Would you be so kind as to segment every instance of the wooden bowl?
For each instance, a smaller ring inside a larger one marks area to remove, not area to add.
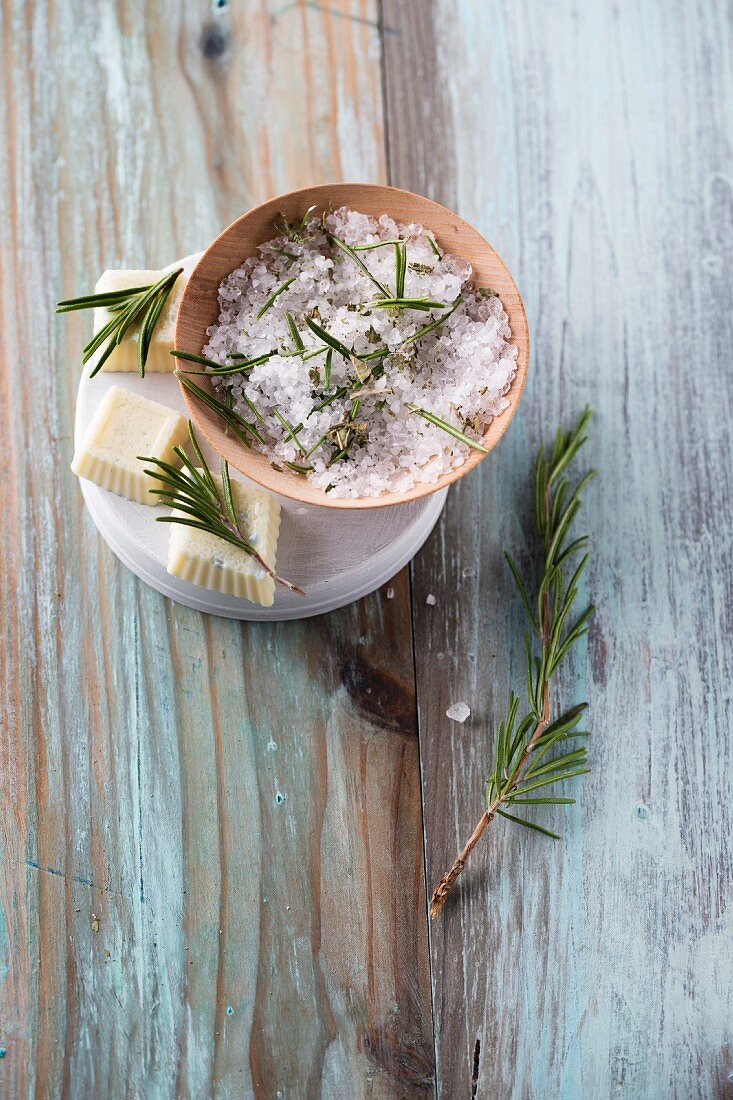
[[[493,248],[464,220],[438,203],[407,191],[380,185],[339,183],[299,189],[272,199],[246,213],[223,231],[205,252],[192,273],[181,302],[176,325],[176,349],[199,355],[207,340],[206,329],[218,319],[218,288],[223,279],[265,242],[274,236],[273,221],[281,211],[289,220],[296,220],[313,204],[317,211],[345,205],[375,217],[387,213],[399,223],[420,223],[431,231],[443,249],[472,263],[474,284],[480,287],[491,287],[499,293],[511,327],[511,342],[518,347],[517,370],[508,395],[511,405],[489,424],[482,442],[490,451],[506,431],[525,385],[529,354],[529,338],[524,306],[511,274]],[[287,470],[275,471],[268,456],[249,450],[228,433],[217,416],[183,388],[191,420],[219,454],[244,475],[266,489],[304,503],[344,509],[376,508],[413,501],[442,489],[474,469],[486,455],[472,450],[463,465],[445,474],[434,484],[417,484],[407,492],[384,493],[377,497],[333,498],[301,476]],[[209,388],[210,382],[199,376],[196,383]]]

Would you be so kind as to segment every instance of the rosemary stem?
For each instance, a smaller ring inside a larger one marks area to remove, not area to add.
[[[593,609],[592,605],[583,612],[562,638],[563,624],[577,592],[576,582],[587,560],[582,558],[566,587],[559,564],[584,544],[583,538],[563,546],[580,492],[592,474],[582,477],[568,503],[569,482],[561,475],[585,440],[583,433],[592,412],[587,408],[573,431],[566,434],[559,430],[549,457],[544,448],[539,451],[535,472],[535,527],[538,538],[537,555],[542,557],[543,570],[537,591],[537,608],[534,612],[524,584],[509,554],[505,555],[528,615],[530,631],[527,636],[527,714],[515,730],[519,698],[512,691],[506,718],[499,725],[496,737],[494,770],[487,784],[487,806],[468,840],[434,890],[430,900],[431,919],[440,912],[481,835],[496,814],[557,839],[557,835],[542,826],[506,812],[512,805],[535,802],[521,797],[524,793],[585,773],[586,749],[577,749],[556,755],[546,764],[539,764],[546,752],[562,739],[588,736],[585,732],[573,731],[585,704],[578,705],[552,721],[551,679],[563,653],[585,633],[584,626]],[[534,657],[529,639],[532,633],[539,639],[539,655]],[[570,800],[553,797],[537,801],[562,804]]]
[[[463,870],[470,854],[492,818],[499,803],[498,797],[484,813],[473,831],[467,843],[455,859],[448,872],[444,874],[434,891],[430,901],[430,917],[435,918],[442,908],[450,893],[457,879]]]
[[[448,872],[441,879],[430,898],[430,917],[435,918],[442,908],[473,849],[504,799],[505,790],[502,790],[492,801],[474,829],[467,843],[455,859]],[[532,737],[524,748],[519,765],[512,779],[512,786],[518,785],[529,763],[531,753],[537,740],[543,735],[550,723],[551,713],[549,680],[545,679],[543,686],[543,707],[542,716]],[[545,595],[543,603],[543,647],[548,639],[549,625],[549,598]]]

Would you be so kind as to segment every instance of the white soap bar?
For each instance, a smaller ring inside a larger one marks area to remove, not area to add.
[[[173,523],[171,527],[167,572],[203,587],[244,598],[267,608],[274,603],[275,581],[245,551],[209,533],[191,527]],[[277,500],[269,494],[255,489],[241,482],[232,481],[232,498],[240,529],[248,541],[274,572],[276,561],[276,552],[280,521],[280,506]],[[222,483],[220,478],[213,474],[221,500]]]
[[[173,451],[174,446],[184,444],[188,437],[186,418],[165,406],[117,386],[111,386],[100,403],[75,453],[71,468],[75,474],[128,499],[150,505],[158,504],[157,497],[149,492],[159,484],[145,472],[145,465],[137,456],[158,458],[178,467],[179,463]]]
[[[185,267],[171,289],[167,300],[153,333],[148,352],[145,370],[152,373],[171,372],[175,369],[175,359],[170,353],[174,346],[175,325],[181,297],[186,286],[193,263],[175,265]],[[122,270],[112,269],[104,272],[96,283],[95,292],[100,293],[153,285],[159,281],[168,270]],[[139,372],[137,358],[139,335],[139,322],[135,322],[127,332],[123,340],[112,352],[102,367],[102,371],[121,372]],[[106,308],[94,308],[94,331],[95,335],[113,316]],[[92,371],[106,346],[105,342],[90,359],[89,366]]]

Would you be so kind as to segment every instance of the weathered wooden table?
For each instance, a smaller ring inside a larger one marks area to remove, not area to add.
[[[80,3],[8,0],[2,11],[1,260],[3,599],[0,1080],[6,1097],[398,1097],[438,1093],[447,1097],[714,1097],[733,1093],[733,1012],[731,660],[733,556],[731,345],[733,235],[731,17],[724,0],[445,2],[382,0]],[[452,491],[441,525],[388,601],[383,591],[341,612],[303,623],[250,625],[201,616],[146,589],[108,553],[85,514],[68,463],[83,317],[54,321],[53,301],[91,285],[103,266],[158,266],[201,247],[249,205],[288,188],[336,178],[393,182],[442,200],[475,224],[504,255],[526,297],[534,348],[530,382],[518,417],[489,461]],[[560,844],[495,822],[442,916],[428,928],[425,896],[480,816],[495,716],[521,668],[521,617],[500,552],[525,543],[528,466],[537,442],[590,401],[598,410],[587,459],[602,470],[583,513],[596,547],[586,586],[599,605],[588,644],[564,673],[565,692],[591,698],[593,773],[582,781],[578,805],[541,818],[564,832]],[[448,722],[445,706],[463,698],[473,707],[465,727]]]

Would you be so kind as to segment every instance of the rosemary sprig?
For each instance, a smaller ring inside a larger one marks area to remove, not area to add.
[[[520,700],[516,694],[510,693],[506,715],[499,724],[496,737],[494,762],[487,785],[487,807],[468,841],[438,885],[431,898],[430,913],[434,918],[442,907],[476,843],[493,817],[498,815],[556,839],[557,834],[535,822],[507,811],[517,806],[571,803],[575,800],[541,792],[559,782],[587,773],[587,750],[576,741],[589,735],[577,727],[588,704],[580,703],[553,719],[550,692],[551,678],[572,646],[587,633],[592,604],[571,621],[571,614],[589,554],[583,554],[566,582],[565,576],[570,561],[588,542],[586,535],[569,541],[569,530],[579,508],[582,492],[595,472],[589,472],[572,487],[566,469],[586,440],[585,430],[593,413],[587,407],[573,430],[565,432],[559,428],[550,452],[540,448],[535,467],[535,524],[542,564],[540,579],[532,599],[511,556],[505,555],[528,618],[526,686],[528,700],[526,712],[518,722]]]
[[[245,419],[232,408],[201,388],[186,375],[176,370],[176,376],[182,385],[220,418],[240,441],[247,447],[251,448],[251,441],[246,437],[250,435],[264,446],[264,440],[256,427]]]
[[[278,287],[274,291],[267,299],[256,315],[257,320],[261,319],[264,315],[271,307],[279,296],[285,292],[295,280],[295,275],[287,279]]]
[[[485,454],[488,454],[488,449],[478,442],[461,431],[453,425],[434,414],[418,406],[411,403],[406,403],[406,407],[411,411],[419,415],[432,424],[440,428],[444,431],[472,448]]]
[[[208,376],[215,375],[222,376],[249,371],[255,366],[267,361],[276,353],[272,351],[251,359],[242,358],[234,354],[228,357],[237,360],[233,363],[223,365],[206,357],[174,349],[169,353],[177,359],[188,361],[207,366],[209,369],[205,371],[196,371],[179,367],[179,372],[191,375]]]
[[[189,439],[198,463],[198,468],[181,446],[174,447],[174,451],[181,464],[180,469],[156,458],[139,456],[141,461],[151,464],[156,468],[146,470],[147,474],[161,483],[161,487],[153,489],[160,502],[181,513],[157,517],[158,522],[182,524],[207,532],[243,550],[278,584],[301,595],[306,595],[300,587],[282,578],[268,565],[242,532],[233,503],[228,464],[222,459],[222,491],[220,495],[195,435],[191,421],[188,421]]]
[[[106,343],[105,348],[91,372],[90,378],[97,374],[116,347],[120,344],[131,327],[139,321],[140,325],[137,352],[139,373],[144,377],[146,364],[153,333],[172,288],[184,268],[179,268],[163,276],[156,284],[117,291],[86,295],[57,302],[55,313],[65,313],[77,310],[101,307],[107,308],[113,315],[84,346],[82,360],[83,366]]]

